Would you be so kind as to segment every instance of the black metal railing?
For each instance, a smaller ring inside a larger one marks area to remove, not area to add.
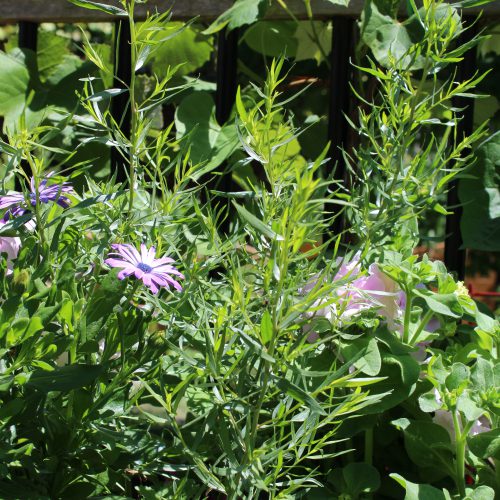
[[[349,86],[353,75],[351,62],[357,35],[357,15],[350,15],[335,15],[330,18],[333,25],[333,40],[330,58],[331,65],[328,111],[328,133],[330,142],[331,171],[335,171],[335,178],[346,180],[346,171],[341,150],[349,147],[349,124],[346,118],[349,114],[353,105]],[[230,32],[224,30],[218,34],[217,69],[216,118],[221,125],[229,119],[234,104],[237,87],[237,67],[239,34],[237,29]],[[456,272],[461,280],[464,276],[465,262],[465,250],[461,249],[460,220],[461,212],[459,206],[456,182],[449,191],[448,206],[452,213],[446,217],[445,262],[449,269]],[[127,22],[118,19],[114,22],[115,80],[114,86],[121,87],[130,83],[131,68],[130,63],[130,30]],[[113,98],[111,112],[124,134],[130,134],[130,113],[126,93]],[[19,26],[19,47],[36,51],[38,23],[31,21],[20,21]],[[473,100],[469,99],[465,102],[457,102],[456,106],[464,109],[464,116],[459,125],[459,135],[471,134],[473,119]],[[475,50],[470,50],[461,63],[457,73],[458,77],[462,80],[469,78],[476,68]],[[112,151],[111,156],[112,167],[119,181],[126,180],[124,161],[116,151]],[[231,174],[226,174],[218,183],[218,190],[231,191]],[[332,229],[337,233],[342,230],[343,224],[340,216]],[[467,30],[464,36],[471,37],[475,34],[473,30]],[[227,230],[227,222],[222,229]]]

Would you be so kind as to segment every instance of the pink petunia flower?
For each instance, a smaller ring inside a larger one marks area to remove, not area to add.
[[[406,305],[406,295],[396,282],[384,273],[376,263],[370,265],[366,273],[362,273],[359,252],[349,261],[337,261],[341,264],[333,279],[334,283],[342,280],[347,282],[336,288],[333,295],[324,299],[318,299],[310,306],[315,311],[305,313],[305,318],[323,317],[329,320],[335,317],[341,321],[345,321],[357,316],[366,310],[374,310],[384,318],[390,330],[402,333],[403,328],[402,324]],[[317,284],[319,278],[315,275],[299,292],[304,295],[310,293]],[[433,332],[439,328],[439,322],[436,318],[432,318],[425,327],[426,331]],[[418,357],[425,356],[425,349],[430,343],[422,343]],[[311,331],[311,325],[303,325],[306,332]],[[336,297],[338,299],[334,301],[330,300]],[[425,288],[423,284],[419,286]]]
[[[156,252],[155,247],[148,248],[142,243],[140,253],[132,244],[113,244],[112,248],[118,251],[109,254],[113,256],[105,260],[105,263],[111,267],[122,268],[117,277],[121,280],[133,274],[138,279],[142,281],[154,294],[158,293],[160,287],[168,287],[172,286],[179,291],[183,290],[181,286],[172,276],[173,275],[181,279],[185,278],[174,266],[170,265],[174,260],[168,257],[155,259]]]
[[[385,317],[390,327],[395,329],[397,321],[401,319],[401,291],[396,283],[382,272],[375,263],[370,266],[366,275],[361,274],[361,269],[358,253],[351,261],[342,263],[333,279],[334,283],[348,278],[352,280],[335,289],[335,295],[339,300],[333,303],[327,303],[328,299],[318,300],[311,306],[318,309],[314,314],[306,314],[307,317],[320,316],[330,319],[335,316],[345,320],[349,319],[368,309],[376,309],[381,316]],[[313,279],[306,284],[299,293],[307,294],[313,289],[317,281]],[[326,304],[323,308],[319,308],[322,304]]]
[[[13,268],[12,261],[17,258],[19,251],[21,247],[21,242],[20,238],[16,237],[6,237],[0,236],[0,254],[6,253],[7,257],[7,270],[6,275],[12,274]],[[0,226],[4,224],[1,220],[0,222]]]

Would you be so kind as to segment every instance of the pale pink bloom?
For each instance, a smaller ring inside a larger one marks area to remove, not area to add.
[[[336,288],[333,297],[339,298],[336,302],[328,304],[331,298],[316,300],[310,308],[316,308],[325,303],[325,306],[312,313],[306,313],[306,317],[321,316],[330,319],[337,317],[341,320],[346,320],[366,310],[375,309],[381,316],[385,317],[390,327],[395,329],[397,321],[401,318],[400,297],[401,291],[396,282],[381,272],[377,264],[371,264],[366,275],[362,274],[358,252],[351,262],[342,262],[332,282],[351,279],[352,280]],[[308,293],[317,285],[317,278],[313,278],[299,291],[304,294]]]
[[[21,247],[21,242],[20,238],[16,237],[8,237],[0,236],[0,254],[6,254],[7,270],[6,275],[12,274],[13,270],[13,261],[17,258],[19,251]],[[0,220],[0,226],[5,224]]]

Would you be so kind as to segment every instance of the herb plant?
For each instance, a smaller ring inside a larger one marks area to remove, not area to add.
[[[162,74],[142,75],[192,24],[171,23],[166,14],[150,14],[145,22],[134,21],[134,0],[108,6],[86,0],[72,0],[76,4],[111,12],[128,20],[132,40],[130,84],[111,87],[113,75],[103,50],[84,37],[85,72],[78,80],[78,104],[72,107],[52,105],[46,88],[46,113],[33,114],[32,102],[4,112],[4,139],[0,143],[6,173],[0,198],[0,283],[0,457],[2,498],[281,498],[451,498],[492,499],[498,486],[499,322],[470,297],[466,288],[440,263],[412,254],[419,240],[419,225],[430,211],[444,212],[439,199],[455,176],[474,169],[475,147],[487,139],[484,125],[465,138],[455,133],[462,111],[450,105],[454,96],[471,94],[484,75],[456,83],[454,66],[471,46],[456,42],[464,29],[457,8],[437,0],[425,0],[398,29],[410,34],[404,46],[387,43],[394,23],[378,4],[367,2],[361,23],[362,37],[372,52],[361,56],[357,70],[375,84],[376,92],[367,99],[361,87],[352,90],[362,103],[354,125],[360,138],[356,149],[343,152],[349,171],[349,185],[332,175],[325,142],[313,159],[302,155],[299,140],[315,122],[298,123],[283,92],[287,77],[285,57],[271,60],[264,81],[239,88],[231,120],[216,124],[208,83],[186,77],[181,64],[162,67]],[[92,158],[66,164],[92,143],[114,148],[124,181],[96,176]],[[257,17],[267,3],[239,0],[204,33],[246,25],[243,8],[253,6]],[[1,56],[22,76],[36,71],[30,51],[17,49]],[[130,135],[111,111],[111,102],[123,93],[129,97]],[[220,173],[231,174],[240,188],[226,193],[210,187]],[[53,143],[69,126],[75,151]],[[166,105],[176,107],[171,123],[157,124]],[[312,42],[322,44],[309,1]],[[345,231],[334,235],[330,228],[337,218],[345,217]],[[21,189],[7,189],[14,177]]]

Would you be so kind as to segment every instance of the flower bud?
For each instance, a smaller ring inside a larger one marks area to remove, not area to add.
[[[22,295],[28,289],[30,282],[30,276],[29,272],[25,269],[15,269],[12,280],[12,286],[14,291]]]

